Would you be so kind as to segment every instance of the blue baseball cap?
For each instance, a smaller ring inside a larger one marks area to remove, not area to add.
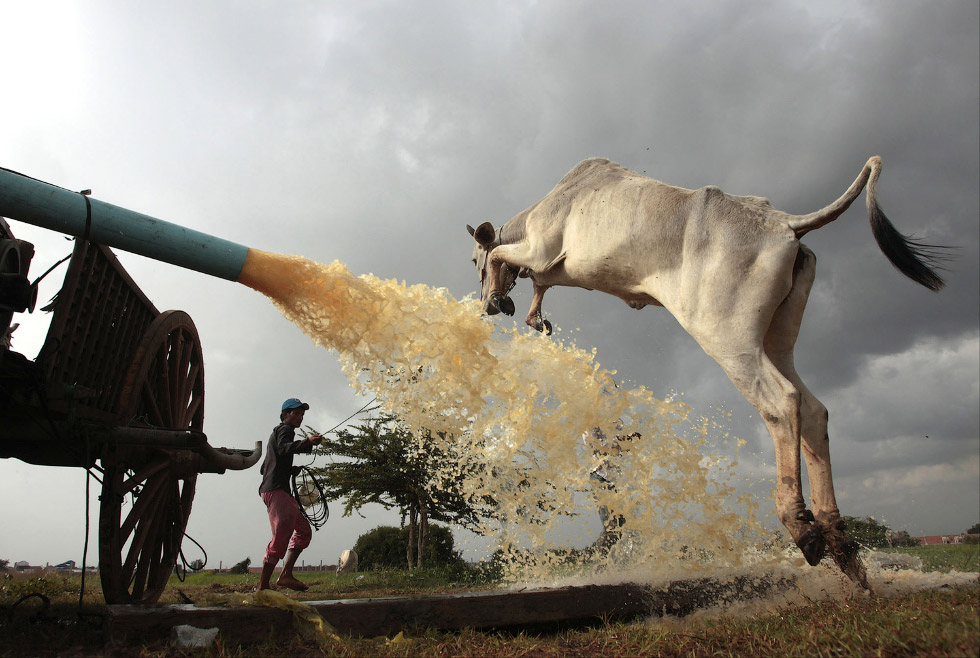
[[[288,398],[282,405],[281,411],[285,411],[293,409],[301,408],[308,411],[310,407],[309,404],[301,402],[298,398]]]

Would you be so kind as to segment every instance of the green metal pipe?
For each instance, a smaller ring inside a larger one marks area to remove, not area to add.
[[[248,247],[116,206],[0,167],[0,215],[12,219],[70,235],[227,280],[237,281],[244,264]]]

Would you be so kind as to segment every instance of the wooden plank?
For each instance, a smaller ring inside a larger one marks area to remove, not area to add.
[[[199,628],[219,628],[222,637],[231,642],[242,644],[251,644],[284,637],[294,632],[291,613],[284,610],[262,607],[199,608],[192,605],[145,606],[129,605],[109,605],[108,612],[106,640],[108,644],[117,646],[143,643],[168,638],[173,627],[186,624]]]
[[[359,637],[389,636],[406,629],[431,628],[445,630],[506,628],[558,623],[579,623],[593,621],[628,621],[642,617],[667,615],[682,616],[699,609],[733,600],[746,600],[792,586],[794,581],[786,579],[736,577],[723,582],[706,578],[676,581],[657,587],[631,583],[419,596],[306,601],[341,634]],[[113,645],[168,637],[172,626],[186,624],[201,628],[218,627],[225,640],[245,644],[286,637],[294,633],[290,612],[264,607],[199,608],[192,605],[175,605],[152,607],[114,605],[109,607],[107,638]]]
[[[446,630],[499,628],[503,627],[601,619],[620,620],[633,619],[650,611],[647,589],[634,584],[604,586],[597,585],[498,592],[480,592],[445,595],[326,601],[312,604],[322,617],[341,632],[354,636],[392,635],[406,628],[425,627]]]

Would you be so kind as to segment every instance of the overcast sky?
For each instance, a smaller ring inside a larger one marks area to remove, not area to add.
[[[980,520],[980,325],[978,318],[980,18],[977,2],[616,1],[592,2],[61,2],[0,0],[0,60],[4,61],[0,107],[0,165],[117,205],[264,250],[344,262],[354,272],[447,288],[458,299],[478,290],[466,224],[502,223],[541,197],[581,159],[599,155],[668,183],[693,188],[712,183],[731,193],[767,196],[778,209],[801,214],[826,206],[846,189],[872,154],[885,161],[877,198],[898,228],[925,241],[956,246],[944,292],[932,293],[901,276],[880,253],[869,231],[863,198],[837,221],[803,239],[818,257],[818,272],[797,349],[797,370],[829,410],[835,481],[842,514],[875,518],[914,535],[962,532]],[[262,296],[240,285],[117,252],[124,265],[159,309],[180,308],[192,315],[203,341],[206,366],[206,431],[212,445],[245,448],[268,438],[286,396],[310,401],[309,425],[328,429],[363,405],[342,375],[336,355],[315,347]],[[716,365],[663,309],[634,310],[597,292],[554,288],[544,299],[548,318],[630,384],[684,397],[697,414],[731,413],[729,432],[746,440],[759,473],[772,473],[773,449],[762,422]],[[35,466],[0,459],[0,558],[42,563],[81,559],[85,522],[85,470]],[[199,477],[188,533],[206,548],[210,567],[261,557],[270,533],[254,470]],[[364,531],[398,517],[372,508],[365,519],[343,519],[336,514],[303,556],[307,563],[333,563]],[[37,244],[32,278],[70,251],[71,244],[53,233],[11,221],[16,236]],[[48,316],[21,316],[13,347],[33,358],[44,339]],[[524,280],[514,294],[520,322],[531,296]],[[41,288],[42,302],[55,293],[58,281]],[[93,539],[99,512],[93,490]]]

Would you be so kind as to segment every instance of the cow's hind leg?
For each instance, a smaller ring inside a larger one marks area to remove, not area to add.
[[[711,322],[687,324],[688,330],[710,356],[716,360],[749,403],[759,412],[771,435],[775,450],[777,470],[776,480],[777,514],[811,565],[817,564],[825,553],[824,535],[813,522],[813,515],[806,509],[801,488],[800,435],[800,391],[770,360],[763,347],[764,327],[768,327],[772,311],[754,329],[746,332],[745,327],[760,318],[754,312],[750,318],[736,312],[711,318]],[[764,304],[753,304],[753,299],[746,299],[742,308],[764,308]]]
[[[728,276],[717,275],[711,280],[718,285],[705,287],[695,292],[713,303],[699,305],[699,314],[692,316],[674,313],[707,354],[716,360],[749,403],[757,410],[766,424],[774,444],[777,470],[776,478],[777,514],[810,564],[817,564],[822,558],[826,548],[824,536],[804,502],[801,485],[801,392],[795,383],[784,375],[767,354],[764,343],[776,313],[793,288],[794,268],[800,243],[793,241],[761,252],[748,269],[744,263],[734,263]]]
[[[801,434],[800,392],[793,383],[782,374],[759,346],[752,352],[749,347],[731,356],[714,356],[738,389],[760,414],[766,424],[774,444],[777,469],[776,479],[777,511],[780,520],[790,533],[809,564],[816,565],[822,558],[826,549],[824,536],[804,502],[801,486],[800,438]]]
[[[836,502],[831,469],[828,428],[828,413],[826,408],[805,386],[795,369],[793,350],[797,339],[805,307],[815,274],[815,257],[807,247],[800,245],[793,273],[793,284],[790,292],[777,309],[764,341],[765,351],[772,362],[800,393],[800,427],[802,452],[806,462],[810,483],[811,502],[817,526],[822,532],[832,557],[844,573],[855,582],[868,589],[864,568],[857,554],[859,545],[844,534],[844,525]]]

